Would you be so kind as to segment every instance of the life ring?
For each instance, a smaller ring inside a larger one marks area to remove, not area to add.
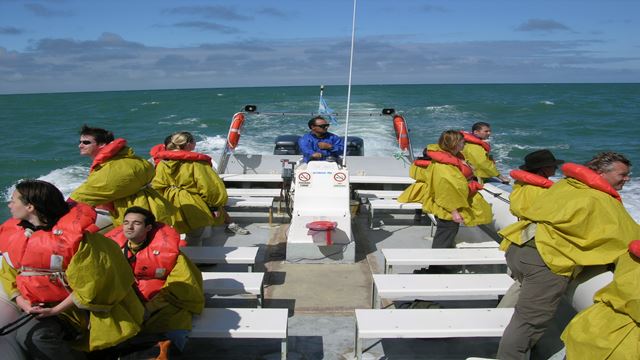
[[[393,124],[396,136],[400,149],[404,151],[409,149],[410,141],[409,142],[408,129],[406,123],[403,117],[399,115],[395,115],[393,119]]]
[[[332,245],[331,231],[337,228],[337,222],[321,220],[322,221],[314,221],[306,224],[307,228],[314,231],[326,231],[326,245]]]
[[[240,137],[241,133],[240,132],[244,122],[245,118],[243,113],[239,112],[233,116],[228,135],[227,140],[227,146],[231,149],[235,149],[239,142]]]

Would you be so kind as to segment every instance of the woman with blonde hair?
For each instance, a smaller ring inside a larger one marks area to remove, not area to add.
[[[437,144],[431,144],[427,146],[426,155],[431,159],[431,163],[427,168],[425,176],[426,192],[423,204],[423,212],[430,213],[435,216],[437,223],[436,232],[433,239],[432,248],[455,248],[454,240],[458,232],[460,224],[468,226],[473,226],[490,223],[493,219],[490,206],[477,191],[482,187],[474,180],[472,168],[467,164],[461,152],[465,144],[463,135],[458,130],[447,130],[442,133]],[[428,272],[437,272],[441,269],[431,267]]]
[[[178,232],[187,234],[187,244],[192,245],[201,245],[201,236],[206,227],[226,223],[228,231],[240,234],[248,234],[247,230],[228,220],[228,216],[223,208],[227,201],[227,193],[224,184],[212,167],[211,157],[194,151],[197,142],[190,132],[177,132],[166,138],[164,144],[156,145],[150,152],[156,163],[156,174],[151,185],[179,209],[181,221],[175,226]]]

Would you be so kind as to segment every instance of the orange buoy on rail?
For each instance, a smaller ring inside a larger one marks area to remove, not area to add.
[[[404,151],[409,149],[410,144],[408,134],[408,129],[405,121],[403,117],[399,115],[395,115],[393,119],[393,124],[396,136],[400,149]]]
[[[239,142],[240,137],[241,133],[240,132],[244,122],[245,118],[244,113],[238,112],[233,116],[229,131],[227,138],[227,146],[231,149],[235,149]]]

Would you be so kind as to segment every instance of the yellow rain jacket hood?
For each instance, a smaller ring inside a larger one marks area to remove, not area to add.
[[[398,202],[405,203],[423,203],[426,196],[426,184],[425,182],[427,178],[427,166],[418,166],[415,161],[410,167],[409,172],[409,176],[415,180],[415,183],[408,186],[398,198]]]
[[[636,360],[640,355],[640,260],[627,252],[617,260],[613,281],[607,286],[597,292],[594,298],[594,304],[574,317],[561,336],[567,348],[567,359],[587,359]]]
[[[423,212],[430,213],[441,219],[452,220],[451,211],[457,209],[463,218],[465,226],[473,226],[490,223],[492,220],[492,213],[490,205],[486,202],[480,193],[476,193],[470,197],[468,182],[462,172],[455,166],[434,161],[427,167],[425,176],[426,192],[426,196],[423,205]],[[427,149],[430,151],[442,151],[437,144],[430,144]]]
[[[133,288],[134,278],[130,266],[116,243],[100,234],[87,232],[76,253],[72,258],[65,273],[68,284],[73,291],[73,299],[76,306],[60,314],[84,335],[73,346],[82,351],[92,351],[111,347],[137,334],[140,330],[143,319],[144,309]],[[0,280],[7,294],[17,294],[15,279],[17,272],[4,260],[0,272]]]
[[[129,207],[138,206],[148,209],[153,213],[158,221],[172,225],[177,222],[177,209],[173,206],[148,185],[154,177],[153,165],[146,160],[135,156],[134,151],[127,146],[125,139],[117,139],[103,148],[92,165],[90,173],[86,181],[75,190],[69,197],[75,201],[85,203],[94,206],[104,205],[110,208],[114,226],[122,224],[124,213]]]
[[[224,184],[208,162],[204,161],[180,160],[170,160],[166,159],[158,162],[151,186],[161,194],[176,207],[180,210],[180,221],[174,226],[178,232],[183,233],[206,226],[222,224],[224,220],[220,211],[215,218],[212,212],[225,205],[227,201],[227,192]]]
[[[521,220],[501,230],[499,234],[504,240],[502,245],[506,248],[505,241],[517,244],[521,244],[528,240],[522,233],[533,222],[537,223],[535,230],[535,242],[539,253],[549,268],[558,275],[571,276],[577,266],[601,265],[611,263],[626,251],[629,242],[640,237],[640,227],[631,217],[621,203],[612,196],[604,192],[590,187],[584,183],[572,178],[566,178],[559,181],[537,198],[532,205],[521,213]]]

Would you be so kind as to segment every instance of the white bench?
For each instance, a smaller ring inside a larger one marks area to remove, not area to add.
[[[243,264],[248,265],[249,272],[252,272],[255,264],[258,250],[258,247],[225,247],[213,246],[191,247],[187,246],[180,249],[190,260],[197,264]]]
[[[448,249],[427,249],[423,248],[409,249],[383,249],[381,250],[385,259],[385,274],[391,272],[393,266],[405,266],[416,265],[420,266],[441,265],[481,265],[506,264],[505,253],[497,249],[490,248]]]
[[[240,272],[202,272],[204,293],[210,295],[228,296],[241,295],[251,295],[257,298],[258,307],[262,307],[263,299],[263,289],[264,273],[260,272],[250,272],[246,273]]]
[[[401,203],[396,200],[398,199],[388,199],[368,198],[369,206],[369,220],[370,228],[373,228],[373,222],[375,210],[399,210],[403,209],[414,210],[422,210],[422,203]]]
[[[268,208],[268,213],[269,225],[271,225],[273,216],[273,208],[274,197],[245,196],[229,196],[225,207],[230,208]]]
[[[390,310],[384,309],[356,309],[356,332],[355,351],[357,360],[362,359],[362,339],[403,338],[450,338],[473,337],[501,337],[513,314],[513,308],[493,308],[489,309],[397,309]]]
[[[373,274],[372,308],[380,308],[381,298],[392,299],[398,299],[410,297],[428,300],[476,300],[497,299],[499,295],[504,295],[514,281],[506,274],[439,274],[435,275],[413,274]]]
[[[241,196],[248,197],[276,197],[280,196],[281,189],[277,188],[227,188],[227,193],[229,197],[243,197]]]
[[[281,339],[281,359],[286,359],[287,355],[287,343],[288,309],[281,309],[263,308],[259,309],[243,308],[205,308],[202,314],[193,317],[192,328],[190,335],[191,338],[250,338],[273,339]]]
[[[401,195],[403,191],[391,190],[364,190],[360,189],[355,191],[356,196],[362,199],[369,199],[373,198],[384,199],[397,199]]]

